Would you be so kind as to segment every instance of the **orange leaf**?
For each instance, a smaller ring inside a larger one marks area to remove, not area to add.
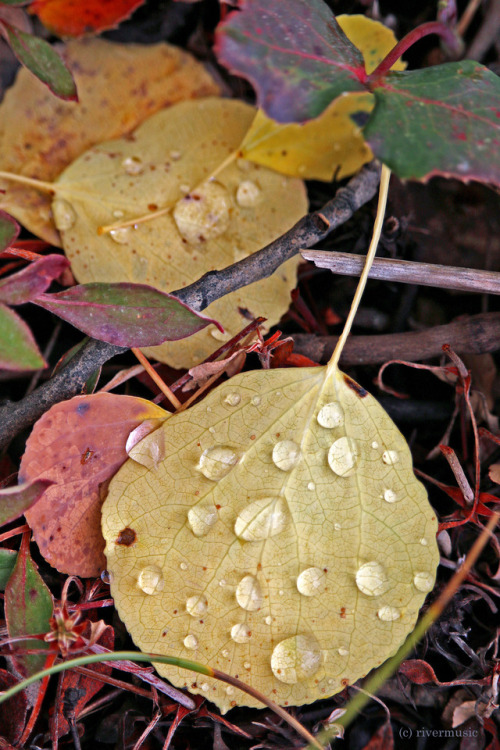
[[[100,510],[107,483],[127,457],[125,446],[128,434],[146,419],[157,425],[167,414],[162,409],[143,399],[104,393],[87,396],[79,396],[54,406],[37,422],[27,443],[19,476],[50,479],[55,483],[47,494],[25,515],[42,554],[48,562],[62,572],[87,577],[98,576],[105,566],[104,542],[100,528]]]
[[[34,0],[29,11],[37,15],[44,25],[54,33],[60,36],[78,37],[90,33],[98,33],[104,30],[112,28],[131,15],[134,10],[144,3],[144,0],[88,0],[84,3],[79,0]]]

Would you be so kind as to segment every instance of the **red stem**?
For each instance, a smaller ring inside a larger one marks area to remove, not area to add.
[[[436,34],[442,38],[449,47],[454,48],[456,45],[456,38],[452,30],[447,26],[440,22],[436,21],[423,24],[410,32],[401,40],[397,44],[379,64],[375,70],[368,76],[368,82],[373,81],[385,75],[402,55],[414,44],[422,38],[430,34]]]

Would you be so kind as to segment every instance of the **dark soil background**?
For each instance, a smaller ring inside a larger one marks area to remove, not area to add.
[[[439,680],[452,685],[415,684],[403,675],[395,676],[378,692],[379,701],[371,701],[335,746],[351,750],[381,750],[385,748],[467,750],[499,750],[497,701],[499,616],[498,548],[491,543],[439,622],[434,625],[413,656],[431,664]],[[436,178],[426,184],[403,184],[393,178],[379,256],[500,271],[500,218],[498,195],[486,186]],[[379,367],[376,363],[348,368],[348,373],[378,396],[411,444],[417,468],[439,481],[456,487],[456,482],[442,454],[428,455],[443,439],[455,406],[455,390],[431,373],[398,365],[389,368],[384,382],[409,397],[403,400],[380,392],[374,383]],[[458,316],[500,311],[498,298],[480,294],[455,293],[436,288],[372,281],[367,288],[353,333],[371,335],[424,330],[456,320]],[[103,36],[122,42],[152,43],[163,40],[185,47],[217,73],[227,94],[253,101],[253,92],[245,82],[232,77],[218,65],[212,51],[213,31],[220,17],[217,0],[195,2],[149,1],[118,28]],[[164,697],[158,700],[163,715],[144,741],[139,740],[158,708],[149,700],[106,685],[94,700],[96,709],[76,721],[82,750],[162,749],[176,710]],[[301,748],[305,743],[268,710],[234,709],[225,717],[229,726],[217,722],[218,710],[206,703],[213,716],[197,712],[186,715],[173,735],[170,747],[176,750],[237,750]],[[338,334],[352,298],[356,280],[337,276],[304,263],[299,270],[299,295],[278,328],[286,335],[307,334],[311,342],[315,336]],[[391,25],[399,39],[420,23],[436,19],[435,0],[341,2],[328,2],[334,13],[364,13]],[[38,307],[25,306],[21,310],[52,367],[83,335]],[[364,253],[369,243],[376,206],[372,201],[324,242],[321,248]],[[477,522],[450,529],[442,544],[443,564],[439,567],[437,588],[429,598],[435,598],[481,531]],[[497,415],[500,392],[496,353],[465,355],[465,364],[472,372],[473,386],[484,393],[491,413]],[[449,438],[469,478],[473,477],[473,435],[461,396],[456,396],[460,412]],[[356,692],[350,687],[344,693],[291,712],[310,729],[318,728]],[[436,37],[426,37],[406,56],[410,67],[422,67],[444,60]],[[28,748],[51,748],[48,720],[57,695],[54,679]],[[1,399],[18,400],[34,385],[32,375],[0,373]],[[488,466],[500,460],[500,448],[490,441],[482,439],[482,491],[499,496],[499,486],[488,477]],[[16,472],[28,432],[15,437],[0,463],[0,481]],[[484,30],[488,12],[499,0],[489,0],[477,11],[465,37],[470,46]],[[441,520],[459,509],[451,498],[428,483],[430,498]],[[311,208],[318,208],[333,196],[339,184],[309,183]],[[133,646],[112,608],[97,611],[116,629],[115,649]],[[33,554],[48,585],[58,595],[65,580],[42,560],[34,546]],[[118,391],[150,398],[156,392],[148,378],[130,381]],[[129,353],[114,359],[103,368],[102,383],[122,368],[136,363]],[[480,61],[500,73],[498,36],[484,51]],[[4,49],[0,59],[3,82],[11,81],[16,67]],[[452,729],[455,709],[464,704],[464,722]],[[60,749],[75,747],[75,739],[68,735],[58,740]],[[246,739],[231,731],[231,723],[253,737]],[[249,356],[246,367],[260,367],[256,356]],[[459,1],[459,18],[468,3]],[[167,380],[176,377],[164,367]],[[478,412],[478,423],[489,426]],[[51,375],[43,371],[39,383]],[[391,731],[385,724],[389,711]]]

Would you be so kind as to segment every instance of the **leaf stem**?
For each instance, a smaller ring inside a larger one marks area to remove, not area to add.
[[[349,313],[346,320],[342,333],[336,345],[328,366],[328,375],[337,368],[341,354],[352,327],[353,321],[358,309],[368,278],[371,269],[378,245],[382,229],[385,213],[390,177],[391,173],[388,167],[382,165],[377,212],[371,241],[366,256],[365,262]]]
[[[39,190],[42,192],[48,192],[52,194],[55,194],[57,190],[56,186],[52,183],[25,176],[3,171],[0,171],[0,178],[8,180],[29,186]]]
[[[379,64],[375,70],[367,77],[367,83],[373,83],[385,75],[405,52],[418,41],[424,37],[431,34],[436,34],[441,37],[448,46],[453,49],[456,47],[457,41],[455,34],[448,26],[438,21],[423,24],[412,30],[402,39],[395,46]]]

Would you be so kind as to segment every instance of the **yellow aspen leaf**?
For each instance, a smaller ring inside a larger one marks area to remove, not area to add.
[[[221,171],[221,166],[238,147],[255,114],[254,108],[241,102],[216,97],[179,103],[152,116],[130,136],[99,144],[82,155],[62,173],[54,185],[56,193],[52,211],[75,276],[80,283],[134,281],[170,292],[190,284],[209,271],[226,267],[258,250],[284,233],[307,212],[307,201],[304,183],[244,160],[231,161]],[[247,322],[248,316],[264,316],[269,327],[277,322],[289,306],[290,293],[296,282],[296,269],[301,258],[295,257],[284,264],[272,276],[238,290],[209,305],[204,312],[224,325],[225,335],[212,325],[182,341],[166,343],[145,351],[158,359],[178,368],[196,366],[224,341],[236,334]],[[156,213],[152,220],[136,223],[137,217]],[[100,227],[114,224],[116,228],[99,235]]]
[[[0,108],[0,170],[46,181],[52,181],[79,155],[94,144],[128,133],[149,116],[166,106],[185,99],[218,94],[220,89],[208,72],[188,53],[165,43],[151,45],[123,44],[93,38],[70,42],[62,48],[62,54],[77,83],[79,102],[67,102],[47,94],[47,87],[24,68],[19,70],[15,83],[6,93]],[[50,196],[28,186],[0,179],[0,207],[14,216],[30,231],[54,245],[61,246],[61,241],[52,216]]]
[[[275,122],[259,110],[241,146],[241,153],[247,159],[292,176],[329,181],[336,175],[338,179],[354,174],[374,156],[362,136],[361,129],[349,117],[355,113],[370,113],[374,105],[373,94],[348,93],[333,101],[320,117],[303,124],[283,124]],[[392,31],[380,23],[360,15],[339,15],[337,20],[347,36],[362,52],[367,72],[371,73],[397,42]],[[399,62],[394,66],[394,70],[403,70],[406,64]]]
[[[401,433],[375,399],[337,367],[259,371],[241,374],[212,391],[203,402],[168,419],[159,430],[134,447],[132,455],[111,482],[102,517],[111,590],[119,614],[138,647],[145,651],[195,659],[238,677],[283,706],[309,703],[340,691],[393,654],[413,628],[426,595],[433,588],[439,557],[436,542],[437,521],[422,484],[414,477],[410,451]],[[174,684],[210,698],[224,712],[236,705],[260,705],[252,697],[213,679],[203,678],[194,683],[186,670],[157,664],[157,670]],[[126,547],[119,542],[125,529],[133,530],[134,543]],[[150,469],[160,434],[163,458]]]

